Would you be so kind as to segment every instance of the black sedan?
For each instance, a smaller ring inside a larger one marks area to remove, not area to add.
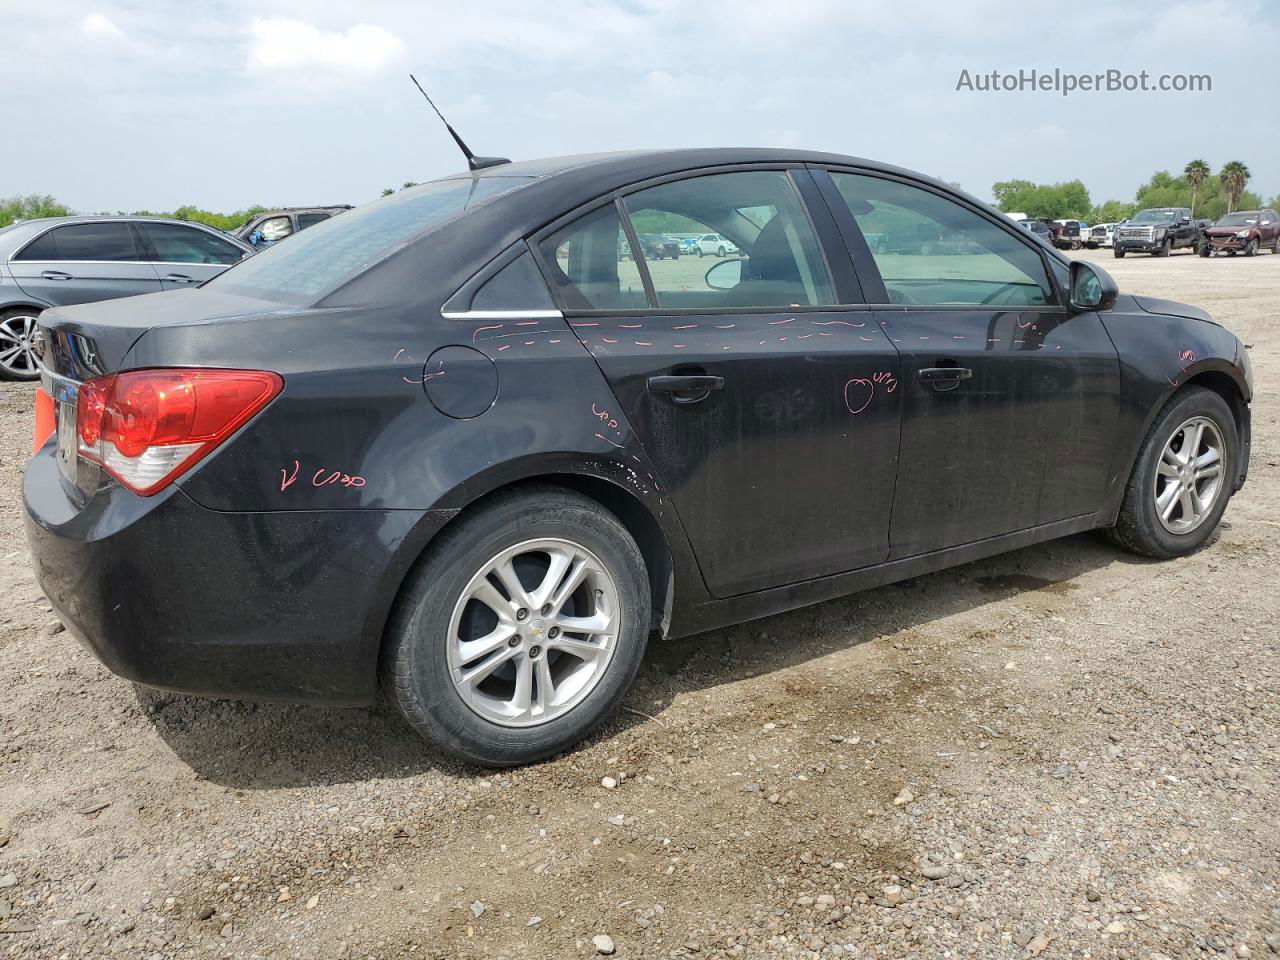
[[[693,150],[624,154],[499,165],[408,189],[319,224],[195,289],[45,312],[40,319],[44,424],[23,482],[28,530],[40,582],[66,624],[117,674],[144,684],[212,696],[365,704],[383,688],[420,732],[447,750],[485,765],[524,763],[570,747],[612,711],[637,673],[649,634],[689,635],[1081,531],[1105,528],[1119,545],[1156,558],[1183,556],[1208,539],[1247,472],[1252,388],[1246,349],[1197,307],[1119,293],[1100,267],[1064,259],[1000,213],[930,177],[846,156],[773,150]],[[728,239],[745,255],[716,261],[618,259],[619,236],[640,251],[635,223],[680,222]],[[865,235],[964,238],[964,256],[920,244],[870,249]]]

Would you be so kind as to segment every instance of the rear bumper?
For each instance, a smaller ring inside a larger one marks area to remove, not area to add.
[[[140,498],[114,485],[100,491],[78,512],[65,494],[50,444],[29,463],[23,482],[26,528],[38,581],[66,626],[115,674],[138,683],[181,692],[220,697],[344,704],[365,704],[375,697],[380,636],[396,590],[418,549],[452,512],[360,510],[223,513],[200,507],[174,486],[151,498]]]

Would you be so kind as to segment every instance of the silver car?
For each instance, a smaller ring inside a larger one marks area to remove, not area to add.
[[[39,375],[33,345],[37,316],[47,308],[177,289],[206,281],[255,251],[252,247],[223,233],[196,223],[158,218],[85,216],[31,220],[0,228],[0,380],[34,380]]]

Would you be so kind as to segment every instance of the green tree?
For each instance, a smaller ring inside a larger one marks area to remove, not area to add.
[[[1131,203],[1114,200],[1108,200],[1092,209],[1089,219],[1090,224],[1109,223],[1116,223],[1130,218],[1136,210],[1135,205]]]
[[[48,217],[66,216],[72,213],[70,209],[56,200],[52,195],[32,195],[0,198],[0,227],[6,226],[16,221]]]
[[[1245,186],[1251,175],[1246,165],[1240,161],[1231,161],[1223,165],[1219,178],[1226,189],[1228,197],[1228,212],[1238,209],[1240,205]]]
[[[1074,180],[1056,184],[1037,184],[1023,179],[995,183],[991,189],[998,208],[1005,212],[1022,212],[1033,218],[1068,219],[1085,219],[1089,216],[1092,206],[1087,189],[1081,181]]]
[[[1184,176],[1191,189],[1191,201],[1190,206],[1193,218],[1195,216],[1197,195],[1200,187],[1211,172],[1209,166],[1204,160],[1197,159],[1189,162],[1184,169]]]
[[[407,181],[403,184],[401,189],[408,189],[414,187],[418,185],[418,183],[414,181]]]
[[[395,192],[394,188],[384,188],[381,192],[381,196],[385,197],[394,193]]]

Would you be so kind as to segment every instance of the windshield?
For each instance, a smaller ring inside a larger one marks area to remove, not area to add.
[[[214,278],[208,284],[234,293],[298,303],[312,301],[358,272],[385,258],[400,246],[476,204],[530,182],[528,178],[485,177],[432,182],[388,196],[322,222],[277,243]]]
[[[1251,226],[1257,224],[1257,214],[1254,212],[1237,212],[1223,216],[1216,225],[1223,226]]]
[[[1150,209],[1141,211],[1134,216],[1130,222],[1135,224],[1154,223],[1162,223],[1171,221],[1177,218],[1179,211],[1176,209],[1165,208],[1167,209]]]

